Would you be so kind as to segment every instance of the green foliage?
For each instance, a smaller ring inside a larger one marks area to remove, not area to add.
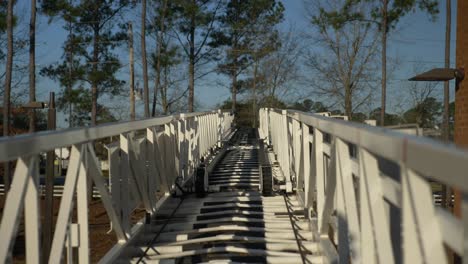
[[[348,0],[337,10],[327,10],[322,7],[320,7],[317,15],[312,16],[311,23],[317,26],[322,33],[326,31],[329,26],[336,30],[343,28],[345,24],[354,21],[359,21],[364,19],[364,15],[362,13],[354,11],[354,6],[358,4],[360,0]]]
[[[286,103],[282,101],[278,98],[274,96],[267,96],[258,102],[258,107],[261,108],[266,107],[273,108],[286,109],[287,107]]]
[[[402,119],[397,115],[395,114],[385,113],[385,119],[384,121],[386,126],[392,126],[402,124],[404,123]],[[381,108],[379,107],[375,109],[371,111],[371,112],[369,115],[369,119],[372,119],[377,120],[377,125],[380,126],[380,118]]]
[[[171,44],[167,42],[163,42],[161,46],[160,65],[161,68],[169,68],[179,64],[183,61],[182,60],[179,48],[175,45],[171,45]],[[152,67],[155,71],[157,70],[157,66],[158,56],[157,52],[152,52],[150,55],[150,63]]]
[[[91,94],[88,89],[81,86],[79,86],[70,91],[66,89],[61,90],[57,102],[57,108],[63,110],[67,110],[69,106],[69,102],[73,102],[72,109],[72,116],[66,116],[65,121],[69,122],[71,117],[74,126],[88,126],[91,124],[91,120],[90,111],[92,102],[91,98]],[[106,106],[98,103],[98,123],[113,122],[117,120]]]
[[[0,33],[2,34],[6,31],[7,25],[7,7],[8,1],[1,1],[0,4]]]
[[[254,127],[254,118],[259,118],[253,111],[253,100],[247,100],[243,102],[237,102],[236,104],[235,121],[238,126],[243,126]],[[267,107],[271,108],[284,109],[288,108],[286,103],[277,98],[268,98],[268,100],[263,100],[258,103],[258,107],[261,108]],[[232,100],[227,100],[217,107],[219,109],[228,110],[232,110]],[[258,125],[258,119],[256,123]]]
[[[0,1],[0,34],[2,34],[6,32],[7,26],[7,11],[8,1],[6,0],[2,1]],[[15,15],[13,15],[13,26],[15,27],[17,24],[17,16]],[[14,0],[13,5],[15,5],[17,1]]]
[[[385,30],[388,32],[395,27],[401,18],[412,12],[415,12],[418,8],[422,11],[426,12],[430,15],[432,20],[435,20],[439,11],[438,4],[438,0],[396,0],[392,1],[388,1],[389,5],[387,12],[387,27]],[[376,6],[372,8],[371,15],[371,19],[376,22],[380,31],[382,31],[382,9],[381,4],[382,0],[377,0]],[[375,0],[364,0],[370,2],[375,2]]]
[[[422,102],[418,104],[414,107],[406,111],[403,116],[406,122],[411,123],[417,123],[420,127],[425,128],[432,128],[437,125],[442,113],[443,108],[441,102],[437,101],[437,99],[432,97],[428,97]]]
[[[0,1],[0,39],[2,39],[2,43],[4,38],[6,38],[7,20],[7,11],[8,1],[4,0],[6,1]],[[2,47],[1,49],[0,47],[0,61],[4,60],[6,56],[5,52]],[[17,24],[17,16],[13,14],[13,26],[14,28]],[[15,44],[21,45],[22,46],[24,45],[23,40],[15,40]],[[17,4],[15,0],[13,4]],[[0,89],[3,90],[3,88]]]
[[[41,0],[40,3],[40,7],[39,11],[45,15],[49,17],[49,22],[51,22],[53,18],[58,17],[67,16],[69,21],[70,20],[72,15],[73,16],[77,14],[72,14],[72,6],[70,1],[68,0]]]
[[[212,34],[212,40],[210,46],[218,48],[225,48],[226,52],[218,65],[218,72],[229,76],[236,79],[252,62],[255,57],[260,57],[277,46],[277,38],[275,26],[283,20],[284,7],[281,2],[274,0],[242,1],[237,0],[230,0],[224,8],[223,13],[219,19],[219,26]],[[262,35],[268,37],[262,40]],[[230,89],[236,84],[232,83]]]
[[[213,18],[215,10],[211,6],[212,4],[216,5],[218,1],[208,0],[173,0],[171,4],[173,17],[176,22],[176,26],[181,33],[187,35],[195,28],[197,29],[209,26],[213,22]]]
[[[344,0],[339,10],[326,10],[321,8],[318,15],[312,17],[312,23],[319,26],[319,28],[323,29],[328,26],[331,26],[335,29],[342,28],[347,22],[359,20],[378,25],[377,26],[380,32],[382,29],[383,22],[385,18],[383,15],[383,0]],[[439,12],[438,1],[434,0],[387,0],[388,6],[386,14],[387,23],[386,32],[389,32],[390,30],[395,28],[401,18],[412,12],[414,12],[418,9],[429,14],[432,20],[436,19]],[[355,7],[364,2],[370,10],[370,12],[355,9]]]
[[[352,116],[351,120],[355,122],[363,123],[366,119],[368,119],[367,115],[361,112],[357,112],[359,113],[353,113]]]
[[[29,117],[28,112],[18,107],[16,104],[13,108],[12,114],[10,118],[10,132],[13,134],[21,134],[29,132]],[[36,110],[36,131],[43,131],[47,129],[47,110]],[[3,121],[3,113],[0,113],[0,125]],[[4,131],[2,129],[0,133]]]
[[[305,112],[317,113],[322,112],[327,112],[329,111],[328,107],[323,104],[323,103],[319,101],[315,102],[309,99],[306,99],[301,102],[296,102],[288,107],[288,108],[297,110]]]
[[[60,16],[65,22],[64,29],[71,32],[63,46],[62,62],[50,65],[41,69],[41,75],[46,76],[59,83],[62,88],[58,98],[60,111],[67,109],[67,104],[72,104],[75,111],[73,115],[73,125],[88,124],[92,103],[92,99],[90,91],[90,86],[96,86],[98,97],[106,96],[110,97],[122,94],[124,81],[116,77],[117,72],[122,66],[114,50],[127,40],[126,25],[116,25],[117,16],[133,3],[128,0],[85,0],[78,3],[61,0],[47,0],[42,3],[42,12],[51,16]],[[98,104],[97,119],[103,121],[107,119],[104,114],[108,111],[101,110],[106,106]],[[73,62],[70,69],[70,57],[72,53]],[[72,86],[72,91],[68,90]]]

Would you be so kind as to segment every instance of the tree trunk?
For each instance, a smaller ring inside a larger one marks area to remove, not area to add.
[[[72,98],[72,84],[73,64],[73,51],[72,44],[73,40],[72,31],[72,25],[71,18],[69,18],[69,24],[68,22],[69,30],[69,44],[68,48],[69,64],[69,80],[67,90],[68,88],[68,96],[67,98],[69,106],[69,128],[73,127],[73,114],[72,107],[73,109]]]
[[[36,0],[31,0],[31,15],[30,20],[29,43],[29,102],[32,102],[36,101],[36,96],[35,85],[36,81],[35,68],[35,36],[36,14]],[[31,109],[29,113],[29,132],[35,132],[35,110]]]
[[[135,120],[136,115],[135,114],[135,97],[134,76],[134,64],[133,43],[133,30],[132,23],[129,23],[129,29],[128,33],[129,43],[129,51],[130,71],[130,118],[131,120]]]
[[[159,32],[157,36],[157,46],[158,44],[157,52],[156,73],[156,77],[155,86],[153,94],[152,112],[152,116],[154,117],[156,113],[156,109],[157,97],[158,89],[160,89],[160,84],[161,62],[161,48],[163,41],[163,34],[165,29],[164,25],[166,12],[167,10],[167,4],[168,0],[165,0],[163,8],[161,17],[160,18],[160,28]]]
[[[161,52],[159,46],[158,49],[158,56],[156,66],[156,78],[154,88],[153,97],[152,108],[152,112],[151,116],[155,118],[156,112],[157,94],[160,89],[161,89],[160,84],[160,58]]]
[[[387,34],[387,28],[388,16],[387,12],[388,4],[387,0],[383,0],[382,17],[382,23],[381,27],[382,35],[382,78],[381,83],[382,87],[381,104],[381,108],[380,125],[383,126],[385,125],[385,121],[386,101],[386,56]]]
[[[345,115],[349,118],[347,119],[352,120],[352,99],[351,88],[353,88],[349,85],[348,84],[346,88],[345,86],[345,108]]]
[[[158,85],[159,84],[155,83],[153,95],[152,109],[151,116],[154,117],[155,117],[156,113],[156,105],[157,99]]]
[[[190,37],[190,41],[189,46],[190,44],[189,55],[189,91],[188,108],[188,112],[194,112],[194,91],[195,59],[195,18],[193,15],[191,20]]]
[[[94,125],[93,126],[97,124],[97,111],[98,89],[98,85],[97,74],[98,70],[99,48],[99,26],[96,22],[94,26],[93,48],[93,65],[92,70],[94,75],[92,81],[92,104],[91,121],[91,125]]]
[[[232,77],[232,86],[231,90],[232,96],[232,109],[231,109],[234,114],[236,111],[236,104],[237,86],[237,76],[236,72],[233,71],[232,74],[231,79]]]
[[[169,110],[169,105],[167,96],[168,82],[168,68],[166,67],[164,67],[164,80],[163,85],[160,87],[161,91],[161,103],[164,116],[165,115],[167,115]]]
[[[191,55],[190,57],[189,74],[189,99],[188,112],[194,112],[194,60]]]
[[[162,42],[161,38],[162,38],[162,32],[158,33],[158,37],[157,46],[158,44],[157,53],[156,72],[156,77],[153,96],[152,111],[152,115],[154,118],[156,114],[157,94],[158,92],[161,88],[160,84],[161,76],[161,48]]]
[[[13,0],[9,0],[7,8],[7,55],[6,68],[4,92],[3,117],[3,136],[9,136],[10,116],[10,107],[11,83],[12,77],[13,55]],[[4,165],[4,183],[5,193],[9,192],[10,184],[10,163],[6,162]]]
[[[252,112],[253,120],[253,127],[256,128],[257,126],[257,96],[256,85],[258,66],[258,59],[255,59],[254,69],[253,78],[253,93],[252,104],[252,108],[253,114]]]
[[[148,76],[147,68],[146,47],[146,35],[145,31],[146,25],[146,0],[142,0],[142,7],[141,28],[141,38],[142,60],[143,79],[144,91],[144,108],[145,116],[147,119],[150,115],[149,104],[149,97]]]
[[[167,112],[167,101],[166,92],[167,86],[163,85],[159,85],[160,97],[161,102],[161,106],[163,111],[162,113],[165,115]],[[160,79],[160,76],[159,77]]]

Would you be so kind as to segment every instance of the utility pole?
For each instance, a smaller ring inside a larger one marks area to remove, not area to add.
[[[150,116],[149,99],[148,75],[147,65],[146,50],[146,35],[145,31],[146,23],[146,0],[142,0],[142,4],[141,31],[141,38],[142,60],[143,75],[144,97],[144,108],[145,118],[148,118]]]
[[[448,143],[450,139],[449,120],[449,100],[450,96],[449,85],[449,81],[444,81],[444,110],[443,114],[442,137],[444,142]],[[445,68],[448,69],[450,68],[450,49],[451,27],[451,0],[446,0],[446,21],[445,44]],[[451,189],[448,185],[443,185],[442,192],[442,205],[446,208],[450,208],[452,200],[452,194]]]
[[[135,120],[135,97],[134,76],[134,66],[133,37],[133,33],[132,24],[133,23],[129,22],[128,36],[129,40],[129,47],[130,75],[130,116],[131,120]]]

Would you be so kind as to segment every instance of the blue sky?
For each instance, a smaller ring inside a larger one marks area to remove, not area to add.
[[[407,79],[414,75],[416,65],[423,67],[419,72],[436,67],[444,67],[445,41],[445,1],[440,1],[440,13],[436,22],[431,22],[428,15],[418,11],[403,18],[399,23],[395,31],[390,34],[387,46],[388,50],[387,55],[389,63],[396,62],[395,66],[389,65],[387,68],[396,67],[393,73],[391,73],[388,81],[387,104],[388,111],[397,111],[402,99],[408,96],[406,86],[408,83]],[[307,22],[304,2],[301,0],[296,1],[283,1],[286,8],[286,23],[292,23],[296,25],[298,29],[305,32],[310,31],[310,27]],[[451,66],[455,65],[456,0],[452,2],[451,59]],[[438,94],[442,99],[443,85],[438,85]],[[376,94],[378,98],[375,107],[380,106],[380,89]],[[451,83],[451,99],[454,95],[453,83]]]
[[[390,61],[398,60],[397,70],[392,75],[388,85],[388,111],[395,111],[396,106],[400,103],[407,93],[405,89],[407,79],[413,75],[415,62],[422,62],[423,70],[434,67],[443,67],[444,62],[445,16],[445,2],[441,1],[440,12],[437,22],[430,22],[427,15],[419,12],[410,15],[401,20],[396,31],[390,35],[388,46],[388,56]],[[41,67],[61,60],[62,45],[66,35],[60,23],[55,22],[49,25],[46,18],[40,17],[38,21],[37,50],[37,56],[38,72]],[[202,111],[213,108],[219,103],[229,98],[229,93],[226,88],[220,86],[219,82],[226,79],[216,74],[212,74],[197,82],[196,91],[196,100],[200,103]],[[306,17],[303,0],[282,0],[286,9],[285,20],[281,28],[288,28],[292,24],[299,33],[311,31]],[[59,85],[38,74],[38,100],[45,100],[50,90],[59,91]],[[20,15],[20,23],[27,25],[29,18],[29,1],[23,0],[18,0],[15,12]],[[452,1],[452,33],[451,64],[454,65],[455,41],[456,1]],[[139,24],[139,10],[135,10],[130,16],[134,17],[134,26]],[[128,79],[128,68],[124,67],[120,73],[122,79]],[[126,53],[122,53],[122,64],[128,64],[128,58]],[[138,80],[142,75],[137,61],[136,67]],[[442,84],[438,88],[442,97]],[[453,99],[453,85],[450,93]],[[142,106],[138,108],[141,117]],[[125,97],[121,103],[127,103]],[[137,34],[135,41],[139,39]],[[138,35],[138,25],[136,29]]]

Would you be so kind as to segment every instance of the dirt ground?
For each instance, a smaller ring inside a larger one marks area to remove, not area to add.
[[[112,230],[109,234],[110,224],[107,214],[100,200],[94,199],[90,201],[89,210],[89,225],[90,247],[90,258],[92,263],[97,263],[112,247],[117,241],[115,234]],[[13,250],[13,263],[25,263],[25,248],[24,227],[23,223],[24,217],[22,216],[22,222],[19,227],[15,244]],[[144,216],[145,212],[143,209],[137,209],[132,216],[132,222],[136,223],[140,219]],[[54,197],[54,229],[60,203],[60,197]],[[0,196],[0,217],[3,216],[3,211],[5,199],[4,196]],[[41,204],[41,214],[44,210],[44,202],[42,199]],[[76,209],[72,215],[74,221],[76,218]],[[41,217],[41,221],[43,222],[45,218]],[[0,246],[2,244],[0,240]]]

